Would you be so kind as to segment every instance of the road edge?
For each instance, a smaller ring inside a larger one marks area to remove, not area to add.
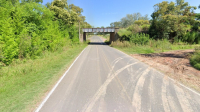
[[[168,77],[171,81],[175,82],[181,86],[192,92],[197,95],[200,96],[200,93],[192,88],[189,87],[180,82],[175,80],[176,79],[173,79],[167,75],[166,75],[159,70],[155,69],[156,68],[150,67],[155,70],[160,74]],[[128,56],[132,58],[133,58],[133,57],[129,55],[124,52],[117,49],[113,47],[111,48],[113,48]],[[143,63],[149,66],[149,65],[143,62],[142,62],[139,60],[135,58],[133,59],[135,59],[142,63]]]
[[[46,102],[51,95],[55,90],[60,83],[66,75],[71,68],[78,59],[80,57],[87,47],[85,48],[84,48],[80,54],[79,54],[77,58],[76,56],[76,58],[67,70],[58,81],[48,94],[42,102],[41,104],[40,102],[40,104],[35,111],[35,112],[39,112],[40,110]]]

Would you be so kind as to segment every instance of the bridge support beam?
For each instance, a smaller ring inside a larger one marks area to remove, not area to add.
[[[119,29],[115,29],[115,32],[110,32],[110,43],[114,41],[118,40],[119,36],[117,33]]]
[[[115,32],[110,32],[110,43],[114,41],[115,41]]]
[[[119,39],[119,36],[117,32],[120,30],[117,28],[116,27],[114,34],[115,39],[113,40],[115,41]]]
[[[83,35],[83,41],[86,41],[86,32],[84,32]]]

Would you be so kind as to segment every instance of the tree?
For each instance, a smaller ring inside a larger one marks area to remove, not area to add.
[[[152,15],[151,15],[153,19],[159,19],[159,17],[169,14],[175,15],[175,3],[173,2],[168,3],[167,1],[162,1],[164,2],[154,5],[154,11]]]
[[[75,12],[80,16],[81,16],[81,14],[83,11],[83,9],[79,7],[74,5],[75,4],[70,4],[69,7],[69,9],[73,10]]]
[[[118,22],[114,22],[109,25],[112,27],[120,27],[125,28],[131,25],[133,25],[136,20],[148,20],[149,19],[147,14],[144,16],[143,16],[139,13],[135,13],[131,14],[127,14],[126,17],[120,18],[122,19]]]
[[[34,2],[39,3],[43,3],[43,0],[21,0],[21,4],[22,3],[28,2],[26,3]]]
[[[71,4],[69,5],[69,9],[70,9],[75,12],[76,12],[79,18],[78,17],[78,22],[79,20],[82,24],[85,20],[85,16],[81,16],[83,15],[81,14],[83,11],[83,9],[79,7],[74,5],[75,4]]]
[[[138,20],[133,23],[136,24],[140,26],[144,25],[145,24],[149,24],[149,21],[147,20]]]
[[[43,52],[47,50],[52,51],[56,51],[59,47],[61,48],[67,44],[73,45],[74,44],[79,43],[78,36],[78,29],[77,25],[79,18],[81,18],[83,27],[90,27],[92,26],[85,21],[85,17],[81,15],[82,9],[73,5],[68,6],[67,0],[55,0],[51,3],[46,3],[46,7],[41,4],[42,0],[24,0],[20,1],[16,0],[0,0],[0,41],[0,64],[2,63],[9,66],[13,59],[31,57],[29,58],[34,58],[39,55]]]
[[[164,1],[155,5],[154,6],[155,11],[154,11],[152,15],[151,15],[153,19],[149,31],[151,37],[162,39],[160,38],[165,38],[173,40],[173,41],[178,40],[183,38],[187,31],[189,31],[191,27],[190,26],[194,25],[195,21],[194,16],[194,12],[192,11],[196,9],[196,7],[190,6],[189,6],[187,2],[184,2],[184,0],[176,0],[176,2],[177,3]]]
[[[176,0],[176,6],[177,14],[181,15],[183,10],[188,6],[188,2],[184,2],[184,0]]]
[[[69,9],[67,2],[67,0],[55,0],[51,3],[50,10],[54,12],[55,13],[54,17],[55,15],[55,20],[62,20],[65,24],[72,25],[76,23],[77,21],[78,23],[79,18],[78,14],[74,11]]]
[[[130,25],[135,24],[133,23],[137,20],[142,20],[147,18],[143,17],[142,16],[140,13],[135,13],[133,14],[127,14],[126,17],[122,18],[120,22],[121,22],[121,26],[125,28],[129,26]]]
[[[200,20],[200,13],[196,13],[195,16],[197,20]]]
[[[110,23],[110,27],[114,27],[119,28],[121,27],[121,23],[119,22],[112,22],[114,23]]]
[[[48,8],[50,8],[51,4],[52,3],[47,2],[45,6]]]

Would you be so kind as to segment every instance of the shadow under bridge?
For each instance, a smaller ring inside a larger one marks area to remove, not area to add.
[[[119,38],[118,34],[117,33],[119,30],[119,28],[84,28],[82,29],[83,33],[83,41],[86,41],[86,33],[96,33],[101,32],[110,33],[110,42],[115,41]]]

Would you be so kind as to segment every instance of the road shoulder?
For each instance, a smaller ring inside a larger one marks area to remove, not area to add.
[[[132,54],[128,55],[144,63],[161,72],[165,75],[168,76],[174,80],[190,88],[195,91],[195,92],[200,93],[200,71],[194,68],[190,65],[189,58],[190,54],[191,54],[195,51],[193,50],[174,50],[176,51],[172,51],[161,53],[143,54]],[[120,51],[124,53],[124,51],[118,50]]]

